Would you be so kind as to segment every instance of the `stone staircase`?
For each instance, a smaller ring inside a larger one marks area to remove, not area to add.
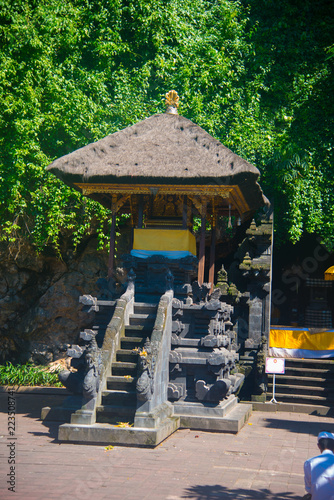
[[[95,365],[99,367],[100,385],[94,398],[84,400],[82,395],[70,396],[63,406],[55,409],[60,421],[66,421],[58,430],[58,441],[96,443],[138,446],[156,446],[179,428],[188,428],[237,433],[246,422],[251,412],[251,404],[238,404],[238,398],[228,389],[238,383],[238,374],[230,373],[237,356],[231,343],[234,332],[224,330],[231,325],[228,306],[218,301],[186,304],[179,300],[173,300],[173,291],[167,290],[159,299],[154,295],[148,297],[135,295],[131,282],[127,290],[116,303],[98,300],[90,296],[84,296],[82,303],[97,313],[92,328],[84,331],[81,337],[89,345],[83,349],[79,346],[74,346],[80,355],[76,359],[87,362],[84,375],[90,391],[88,375],[92,377],[96,374]],[[45,406],[42,411],[42,420],[56,413]],[[172,385],[172,396],[168,402],[169,386],[170,380]],[[92,358],[96,362],[93,366],[88,364]]]
[[[334,360],[330,359],[302,359],[293,358],[285,360],[285,375],[276,375],[275,380],[275,398],[278,404],[280,411],[284,409],[288,411],[298,411],[311,414],[328,415],[334,414]],[[273,388],[273,375],[268,375],[268,386],[267,401],[271,401]]]
[[[129,324],[125,328],[125,335],[121,340],[121,348],[116,351],[116,360],[112,364],[111,375],[107,379],[107,390],[103,391],[101,405],[97,406],[97,423],[108,423],[114,425],[118,425],[124,423],[133,424],[136,410],[136,390],[137,370],[138,354],[132,350],[139,347],[143,347],[146,339],[151,337],[157,309],[157,304],[142,303],[134,302],[134,313],[129,315]]]
[[[114,316],[106,327],[101,353],[104,361],[104,373],[101,379],[104,387],[96,399],[96,408],[90,408],[83,406],[71,414],[70,423],[61,424],[58,431],[58,441],[95,443],[136,446],[156,446],[180,427],[180,418],[173,415],[173,406],[164,399],[163,384],[167,395],[168,371],[168,358],[162,356],[170,344],[170,331],[167,327],[169,322],[164,320],[167,316],[167,309],[171,303],[172,296],[165,294],[157,304],[154,299],[150,302],[139,302],[138,297],[134,297],[133,290],[128,285],[128,290],[116,304]],[[140,390],[145,389],[145,368],[138,358],[144,347],[146,352],[145,358],[152,369],[152,397],[147,400],[139,397],[137,383],[141,381]],[[100,312],[101,301],[97,301],[89,296],[87,302],[94,307],[96,312]],[[154,342],[155,365],[150,364],[152,353],[152,342]],[[51,409],[46,408],[42,410],[44,420]],[[104,323],[97,318],[96,324]],[[139,354],[133,350],[140,348]],[[146,344],[147,339],[151,340]]]

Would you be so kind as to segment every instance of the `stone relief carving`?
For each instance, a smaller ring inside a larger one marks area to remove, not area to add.
[[[177,400],[184,396],[185,394],[185,385],[181,383],[176,384],[174,383],[170,383],[168,386],[168,398],[170,399]]]
[[[199,285],[198,281],[194,281],[192,284],[193,297],[194,301],[199,303],[206,302],[208,300],[211,288],[211,284],[209,283],[204,283],[201,285]]]
[[[155,347],[151,342],[149,338],[147,338],[143,348],[139,348],[133,351],[138,352],[139,356],[138,364],[137,383],[136,382],[137,399],[141,401],[147,401],[151,399],[153,393],[154,383],[154,370],[156,359],[156,351]]]
[[[96,398],[99,390],[100,378],[102,367],[101,352],[97,345],[95,337],[97,333],[93,330],[86,330],[79,335],[87,344],[83,347],[76,345],[67,350],[67,355],[71,357],[71,366],[78,371],[73,372],[69,370],[64,370],[59,373],[59,379],[64,386],[70,391],[77,395],[83,396],[86,405]]]
[[[174,401],[186,401],[218,403],[232,394],[236,393],[244,380],[244,375],[240,373],[235,373],[238,359],[236,340],[236,334],[232,329],[233,325],[231,318],[234,309],[232,305],[220,301],[221,290],[216,291],[209,298],[207,286],[196,286],[197,293],[193,294],[199,302],[191,304],[186,304],[176,299],[173,300],[172,349],[169,356],[170,366],[170,380],[168,390],[168,397]]]

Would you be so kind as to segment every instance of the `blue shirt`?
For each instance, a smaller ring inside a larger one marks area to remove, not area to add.
[[[311,458],[304,463],[304,471],[305,487],[306,491],[312,495],[312,500],[334,500],[334,453],[326,448],[321,455]]]

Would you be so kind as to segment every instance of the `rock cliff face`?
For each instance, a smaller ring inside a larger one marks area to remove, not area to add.
[[[64,251],[62,261],[54,255],[37,254],[33,248],[26,244],[10,251],[5,245],[0,246],[0,363],[6,360],[23,362],[29,360],[42,363],[53,361],[64,356],[68,344],[76,343],[81,329],[85,327],[89,318],[81,309],[78,300],[81,294],[95,294],[97,290],[96,280],[107,275],[107,253],[96,251],[96,240],[93,238],[86,241],[75,255],[70,251]]]

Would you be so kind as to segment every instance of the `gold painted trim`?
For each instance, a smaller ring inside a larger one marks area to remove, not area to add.
[[[160,195],[169,194],[173,194],[195,196],[206,196],[211,197],[218,196],[224,198],[229,198],[236,207],[240,214],[244,213],[250,210],[248,205],[238,185],[160,185],[156,184],[152,185],[148,184],[143,185],[115,184],[96,184],[76,183],[75,186],[81,190],[83,195],[88,196],[92,194],[120,194],[125,195],[140,194],[151,195],[156,192]]]
[[[250,209],[239,187],[240,186],[233,186],[234,188],[231,192],[230,194],[233,205],[234,204],[238,211],[240,215],[243,213],[250,211]]]

